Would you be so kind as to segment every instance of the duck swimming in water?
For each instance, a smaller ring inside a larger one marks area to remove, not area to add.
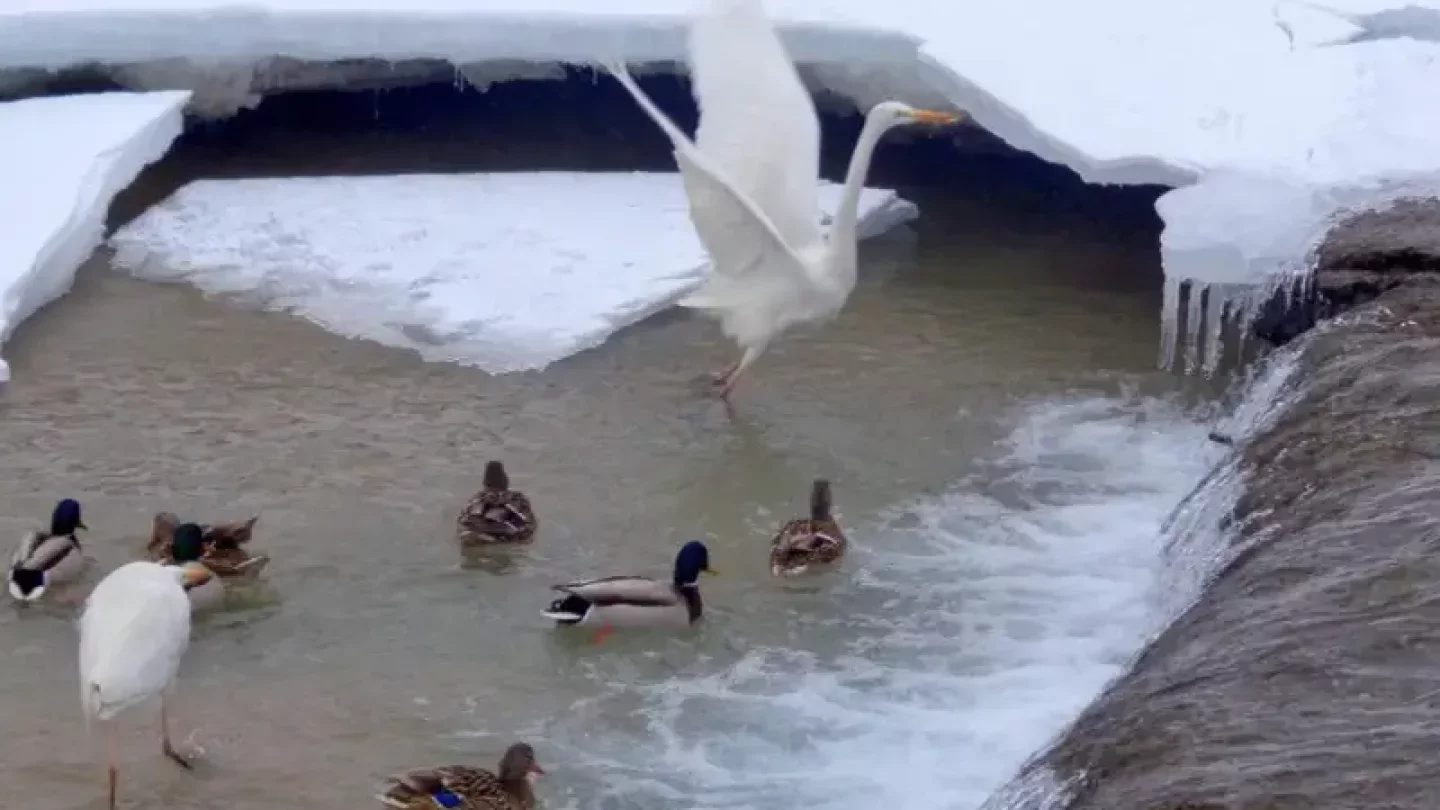
[[[260,517],[256,515],[244,521],[234,521],[207,525],[198,525],[202,535],[203,553],[200,559],[213,574],[225,578],[257,576],[269,562],[269,556],[262,554],[252,554],[243,547],[252,539],[254,527]],[[146,547],[147,557],[152,561],[164,564],[174,562],[173,541],[174,535],[181,522],[176,514],[168,512],[155,514],[152,524],[152,533]]]
[[[828,566],[839,562],[847,550],[848,539],[834,517],[830,482],[823,479],[813,481],[809,518],[792,520],[783,525],[772,540],[770,556],[771,573],[775,576],[798,576],[817,566]]]
[[[218,608],[225,601],[225,588],[223,582],[203,561],[205,547],[203,531],[199,524],[185,523],[175,527],[171,546],[172,552],[171,564],[186,570],[187,574],[184,583],[184,588],[191,605],[192,613]]]
[[[83,571],[87,564],[75,531],[88,528],[83,521],[79,502],[69,498],[59,501],[53,511],[48,531],[31,531],[24,536],[12,555],[8,586],[10,596],[22,602],[32,602],[42,597],[51,586],[75,580]]]
[[[528,497],[518,490],[511,489],[508,475],[502,462],[491,460],[485,467],[482,489],[471,498],[457,519],[457,539],[465,547],[505,544],[527,544],[533,541],[537,523],[536,516]]]
[[[615,576],[556,585],[552,588],[567,595],[555,600],[543,614],[561,626],[579,625],[596,626],[595,643],[601,641],[616,628],[685,628],[699,620],[704,612],[698,584],[701,573],[717,574],[710,566],[708,549],[703,542],[691,541],[682,546],[676,556],[672,580],[667,582],[641,576]]]
[[[219,523],[201,527],[205,549],[202,561],[217,575],[223,578],[246,577],[256,577],[270,561],[268,555],[252,553],[243,547],[252,539],[254,527],[258,521],[260,515],[254,515],[246,520]]]
[[[533,785],[545,772],[537,763],[533,748],[525,743],[516,743],[508,748],[499,764],[498,775],[484,769],[465,766],[444,766],[411,770],[389,779],[387,789],[375,797],[382,803],[398,810],[434,810],[439,807],[454,810],[531,810],[535,804]]]

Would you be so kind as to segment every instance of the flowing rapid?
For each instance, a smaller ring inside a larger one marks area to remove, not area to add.
[[[369,807],[376,782],[401,768],[451,762],[492,766],[511,741],[532,742],[549,774],[538,791],[548,810],[976,808],[1079,714],[1177,609],[1176,549],[1162,530],[1170,513],[1230,450],[1209,441],[1214,383],[1181,380],[1153,368],[1158,281],[1153,191],[1093,189],[1028,157],[956,156],[949,142],[881,150],[873,182],[899,189],[925,213],[909,232],[863,246],[861,281],[839,320],[771,351],[733,415],[695,396],[696,374],[732,359],[712,322],[667,312],[538,374],[490,376],[328,333],[289,315],[124,277],[100,253],[65,297],[28,322],[8,348],[16,380],[7,392],[0,512],[13,530],[69,493],[83,498],[99,573],[137,555],[156,510],[207,521],[261,515],[255,544],[274,558],[258,591],[196,627],[177,702],[177,733],[206,747],[205,778],[175,772],[140,743],[125,752],[132,802],[175,810]],[[589,80],[493,88],[460,127],[394,136],[454,98],[397,91],[364,100],[276,98],[224,128],[197,134],[127,196],[120,221],[192,177],[455,170],[668,169],[674,161],[627,99],[596,99]],[[8,666],[0,669],[0,701],[10,713],[0,751],[16,791],[71,808],[95,800],[95,762],[81,740],[73,688],[55,689],[53,673],[73,669],[73,624],[63,608],[0,616]],[[704,582],[706,621],[678,637],[618,633],[599,648],[542,620],[549,584],[597,574],[664,574],[680,541],[705,538],[723,575]],[[471,559],[454,548],[453,521],[489,458],[501,458],[538,507],[542,527],[534,545],[502,559]],[[814,477],[829,477],[854,548],[837,574],[787,584],[769,577],[766,546],[779,521],[798,515]]]
[[[889,808],[900,810],[975,808],[1114,678],[1164,616],[1162,524],[1172,509],[1223,453],[1207,440],[1207,426],[1158,399],[1075,397],[1032,403],[981,470],[946,492],[895,507],[887,520],[865,530],[849,576],[814,596],[843,607],[820,621],[802,598],[789,615],[776,617],[776,644],[739,644],[680,673],[647,677],[630,662],[596,663],[593,676],[611,686],[544,732],[581,763],[593,785],[577,785],[567,802],[555,796],[558,807]]]

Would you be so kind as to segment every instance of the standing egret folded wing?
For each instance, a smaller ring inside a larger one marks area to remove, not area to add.
[[[828,239],[821,233],[818,202],[819,126],[816,110],[759,0],[711,0],[691,23],[688,60],[701,120],[694,143],[652,103],[621,64],[605,63],[610,72],[671,140],[689,201],[691,220],[711,260],[710,272],[699,290],[679,303],[718,314],[724,331],[742,350],[741,358],[716,379],[726,398],[741,375],[764,352],[772,340],[793,325],[830,319],[840,312],[856,284],[856,235],[859,199],[874,148],[886,130],[906,122],[949,123],[958,116],[915,109],[897,102],[883,102],[870,110],[855,150]]]
[[[193,758],[178,751],[170,740],[167,705],[181,660],[190,643],[190,605],[184,589],[195,574],[189,569],[134,561],[106,575],[89,596],[80,619],[79,659],[82,703],[87,720],[103,723],[108,765],[109,809],[115,810],[118,779],[117,742],[111,722],[121,712],[159,696],[160,705],[159,724],[163,755],[189,770]]]

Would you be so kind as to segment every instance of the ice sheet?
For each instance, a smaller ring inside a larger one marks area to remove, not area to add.
[[[5,342],[24,319],[71,289],[75,272],[101,241],[108,207],[116,194],[131,183],[144,167],[163,156],[182,129],[182,110],[189,94],[183,92],[139,94],[121,93],[82,95],[0,103],[0,343]],[[0,359],[0,382],[9,381],[9,365]]]
[[[1086,0],[955,0],[767,0],[766,5],[812,81],[866,105],[888,95],[925,105],[957,105],[1011,145],[1072,168],[1090,182],[1195,186],[1190,196],[1166,205],[1167,245],[1204,245],[1204,250],[1165,251],[1168,283],[1190,280],[1233,287],[1267,283],[1261,268],[1302,262],[1303,256],[1256,257],[1254,244],[1284,245],[1289,213],[1233,196],[1238,188],[1264,187],[1274,202],[1325,200],[1331,189],[1407,182],[1440,166],[1440,43],[1440,0]],[[620,53],[634,61],[682,60],[688,0],[322,0],[146,0],[23,0],[0,11],[0,67],[55,67],[93,60],[150,63],[125,75],[142,86],[200,86],[209,110],[232,109],[283,78],[276,56],[315,60],[439,57],[492,81],[518,71],[516,60],[585,62]],[[1227,242],[1222,228],[1240,208],[1248,213],[1236,241]]]
[[[112,236],[118,265],[147,280],[190,282],[208,293],[237,295],[254,305],[293,312],[339,334],[412,349],[431,361],[455,361],[496,373],[535,369],[601,343],[618,330],[674,303],[697,286],[707,259],[690,223],[683,189],[676,173],[527,173],[206,180],[191,183]],[[913,219],[917,209],[889,190],[865,189],[860,202],[862,239]],[[828,215],[838,206],[840,186],[823,182],[819,202]]]
[[[1436,43],[1394,39],[1340,47],[1309,47],[1320,40],[1294,30],[1325,29],[1339,36],[1375,23],[1376,14],[1401,2],[1334,0],[1320,8],[1295,0],[1026,0],[937,3],[932,0],[766,0],[799,61],[829,63],[839,69],[821,72],[857,96],[889,91],[934,98],[938,94],[975,112],[981,123],[1017,146],[1071,166],[1092,181],[1184,184],[1211,168],[1265,167],[1351,175],[1413,164],[1430,155],[1387,148],[1401,135],[1394,125],[1372,119],[1375,60],[1404,61],[1407,74],[1383,95],[1429,97],[1440,84]],[[237,3],[215,0],[21,0],[0,11],[0,66],[58,67],[87,61],[130,62],[176,58],[211,65],[254,64],[276,55],[315,60],[373,57],[397,60],[428,56],[466,63],[507,60],[588,62],[619,50],[634,60],[683,59],[683,30],[692,0],[414,0],[253,0]],[[1429,148],[1440,140],[1432,131],[1405,130]],[[1356,135],[1378,135],[1382,141],[1367,147]]]

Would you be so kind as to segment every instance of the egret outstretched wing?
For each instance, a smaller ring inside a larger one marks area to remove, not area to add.
[[[787,276],[794,284],[808,284],[804,263],[767,217],[727,175],[725,171],[708,158],[649,98],[633,79],[623,64],[608,62],[604,65],[671,140],[690,204],[690,217],[703,245],[711,257],[715,271],[738,276],[749,275],[762,268]]]
[[[701,152],[724,172],[726,177],[764,213],[787,244],[797,251],[820,242],[818,199],[820,128],[814,105],[759,0],[708,0],[708,8],[697,14],[690,29],[689,50],[693,92],[701,114],[695,142]]]

